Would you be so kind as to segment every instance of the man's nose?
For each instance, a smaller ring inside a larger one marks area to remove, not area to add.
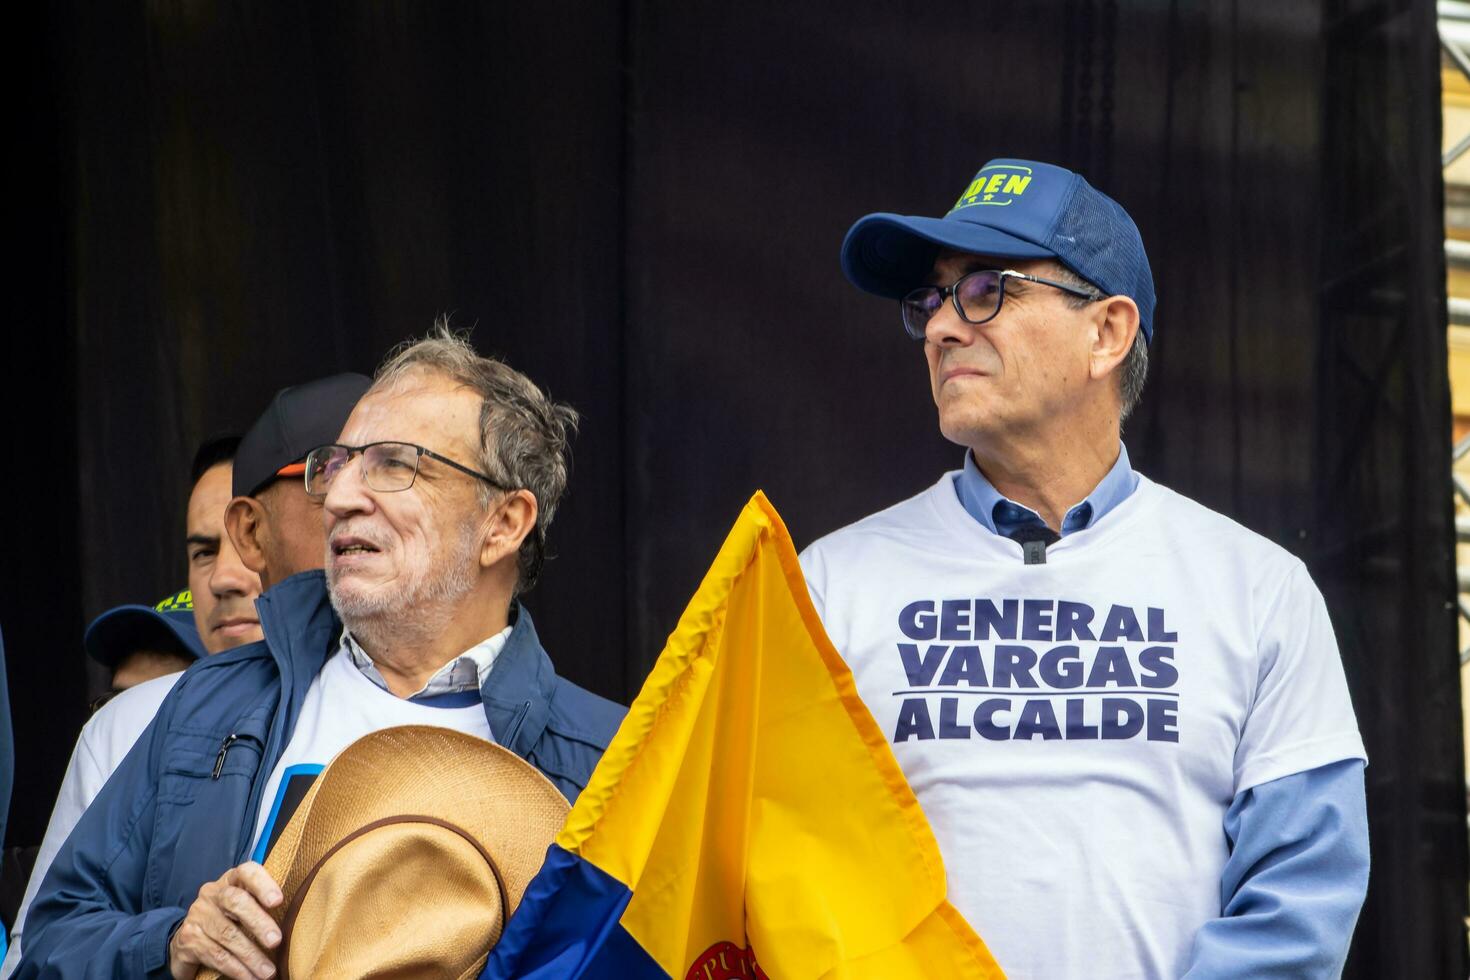
[[[333,521],[356,513],[370,512],[375,507],[370,489],[366,485],[363,475],[363,456],[358,454],[345,462],[334,475],[328,487],[323,503],[325,527],[330,528]]]
[[[258,575],[245,566],[227,535],[222,534],[218,552],[209,579],[209,588],[215,596],[237,595],[252,599],[261,593],[261,582]]]
[[[953,302],[948,297],[925,324],[925,338],[927,343],[937,346],[966,346],[973,342],[978,326],[962,319],[955,310]]]

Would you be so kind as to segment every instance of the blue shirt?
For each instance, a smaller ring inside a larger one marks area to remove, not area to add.
[[[1008,537],[1019,527],[1034,525],[1045,526],[1045,522],[1036,511],[1002,496],[981,472],[975,462],[972,454],[966,452],[963,470],[955,479],[956,492],[962,505],[969,514],[990,532]],[[1138,474],[1132,470],[1126,448],[1120,443],[1119,457],[1109,471],[1085,499],[1069,509],[1063,520],[1060,532],[1061,537],[1090,526],[1132,494],[1139,484]]]
[[[1339,977],[1366,890],[1369,859],[1363,761],[1351,758],[1254,786],[1235,795],[1221,826],[1231,850],[1220,881],[1221,916],[1202,925],[1196,937],[1185,980],[1225,980],[1229,978],[1322,978]],[[1008,537],[1020,527],[1046,525],[1037,512],[1000,494],[980,470],[969,451],[953,484],[963,508],[988,531]],[[1135,492],[1140,478],[1131,467],[1126,449],[1121,444],[1117,461],[1087,497],[1067,510],[1060,529],[1060,537],[1091,526]]]
[[[480,690],[488,679],[491,670],[512,631],[512,626],[506,627],[441,667],[419,690],[408,696],[407,700],[443,707],[465,707],[480,702]],[[345,627],[339,643],[339,650],[347,655],[356,668],[376,686],[391,693],[389,685],[372,659]]]

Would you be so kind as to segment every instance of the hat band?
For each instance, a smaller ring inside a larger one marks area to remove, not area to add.
[[[400,815],[385,818],[366,824],[336,843],[319,858],[299,885],[282,921],[282,940],[276,956],[280,980],[289,980],[289,950],[294,926],[310,886],[327,861],[338,851],[355,840],[373,831],[389,825],[409,823],[429,824],[449,830],[470,844],[482,857],[490,869],[495,880],[500,898],[502,931],[510,912],[509,896],[501,872],[493,858],[478,841],[463,829],[442,819],[425,815]]]

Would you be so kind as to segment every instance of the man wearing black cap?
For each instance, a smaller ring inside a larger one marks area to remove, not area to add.
[[[326,548],[320,501],[305,494],[302,461],[309,450],[336,439],[355,402],[371,383],[363,375],[343,374],[280,390],[245,436],[208,440],[196,454],[187,516],[186,545],[191,589],[159,604],[160,609],[130,605],[105,613],[89,627],[85,644],[92,657],[127,674],[152,669],[135,690],[104,705],[84,728],[67,773],[19,913],[0,979],[8,977],[19,961],[25,917],[53,859],[86,808],[150,722],[181,671],[195,658],[259,640],[261,633],[254,601],[269,586],[296,573],[322,567]],[[192,653],[187,661],[172,652],[181,646]],[[182,616],[192,619],[188,626],[174,618]],[[117,672],[112,687],[119,691]]]
[[[262,588],[256,574],[244,566],[224,531],[224,519],[239,436],[223,436],[206,440],[196,452],[191,467],[192,484],[185,517],[185,552],[189,589],[162,600],[154,606],[128,605],[103,613],[88,628],[83,642],[91,658],[113,668],[112,697],[89,719],[78,737],[17,915],[0,975],[9,978],[19,961],[28,911],[52,862],[80,818],[152,720],[162,702],[190,662],[260,639],[261,632],[254,604]]]
[[[241,441],[234,466],[233,493],[225,518],[230,538],[246,566],[260,576],[263,591],[294,574],[324,567],[325,539],[321,500],[307,495],[304,484],[304,460],[312,448],[335,441],[358,399],[368,390],[371,380],[361,374],[344,373],[281,389]]]
[[[941,432],[966,449],[961,466],[921,494],[817,541],[801,557],[814,602],[925,810],[945,858],[949,895],[1012,977],[1327,977],[1339,974],[1366,887],[1368,862],[1362,747],[1325,605],[1300,562],[1277,546],[1134,472],[1120,440],[1121,424],[1141,392],[1154,325],[1154,285],[1140,234],[1124,209],[1071,172],[1042,163],[1001,158],[985,165],[943,219],[874,213],[855,223],[842,247],[843,270],[858,288],[897,301],[901,326],[924,347]]]
[[[156,713],[179,675],[193,660],[262,638],[254,603],[259,594],[283,578],[322,566],[326,549],[320,501],[305,494],[302,462],[310,449],[336,439],[353,406],[371,382],[360,374],[341,374],[281,390],[243,438],[226,437],[209,440],[196,453],[188,511],[186,545],[191,589],[160,602],[157,607],[123,606],[103,614],[88,628],[85,644],[91,657],[114,669],[113,694],[132,686],[138,690],[103,706],[83,730],[66,776],[22,904],[0,979],[8,977],[18,961],[25,916],[54,857],[84,811]]]

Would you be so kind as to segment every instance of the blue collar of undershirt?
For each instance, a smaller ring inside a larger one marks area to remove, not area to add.
[[[1009,536],[1018,528],[1030,525],[1045,525],[1038,513],[1001,495],[980,471],[971,452],[966,451],[963,468],[954,481],[957,496],[964,509],[979,523],[992,533]],[[1138,486],[1139,476],[1131,467],[1126,447],[1120,443],[1118,460],[1084,500],[1070,508],[1064,518],[1060,532],[1060,537],[1089,527],[1130,496]]]

